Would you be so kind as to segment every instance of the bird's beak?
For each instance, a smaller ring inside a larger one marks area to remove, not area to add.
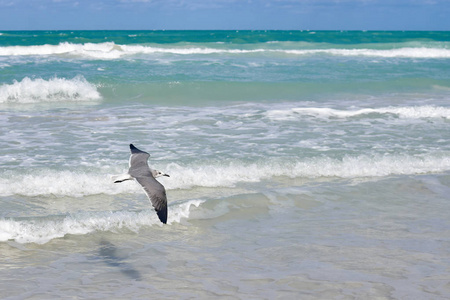
[[[162,176],[170,177],[170,175],[166,174],[165,174]]]

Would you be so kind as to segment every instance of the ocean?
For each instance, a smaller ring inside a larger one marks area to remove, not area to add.
[[[0,299],[375,299],[450,299],[450,32],[301,31],[0,31]],[[140,185],[132,180],[114,185],[110,176],[128,171],[129,143],[150,153],[149,165],[171,176],[157,179],[166,187],[168,202],[168,223],[162,225]]]

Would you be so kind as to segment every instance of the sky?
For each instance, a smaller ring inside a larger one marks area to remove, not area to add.
[[[134,30],[169,30],[176,29],[191,30],[195,29],[206,30],[230,29],[235,30],[253,29],[318,30],[450,30],[450,0],[0,0],[0,30]]]

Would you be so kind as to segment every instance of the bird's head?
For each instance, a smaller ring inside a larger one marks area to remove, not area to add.
[[[158,170],[151,170],[152,172],[153,177],[156,178],[164,176],[169,177],[170,177],[169,175],[162,172]]]

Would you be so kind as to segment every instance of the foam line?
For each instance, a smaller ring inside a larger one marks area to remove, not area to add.
[[[255,53],[291,55],[303,56],[304,55],[322,55],[345,56],[363,56],[393,58],[450,58],[450,49],[442,48],[416,47],[406,47],[391,49],[337,49],[333,48],[327,49],[269,49],[265,48],[245,49],[211,48],[203,46],[165,47],[141,45],[118,45],[113,42],[76,44],[65,42],[57,45],[12,46],[0,47],[0,56],[48,56],[52,55],[82,57],[80,58],[103,59],[107,60],[116,59],[126,56],[141,54],[166,54],[183,55],[238,54],[250,54]]]
[[[266,116],[271,119],[291,119],[297,116],[302,116],[307,115],[325,118],[335,117],[336,118],[346,118],[362,116],[371,114],[376,115],[395,115],[401,118],[417,119],[424,118],[441,118],[450,119],[450,108],[435,106],[410,106],[408,107],[395,107],[373,108],[368,108],[356,110],[343,110],[328,108],[317,108],[313,107],[309,108],[293,108],[282,110],[270,110],[266,112]]]

